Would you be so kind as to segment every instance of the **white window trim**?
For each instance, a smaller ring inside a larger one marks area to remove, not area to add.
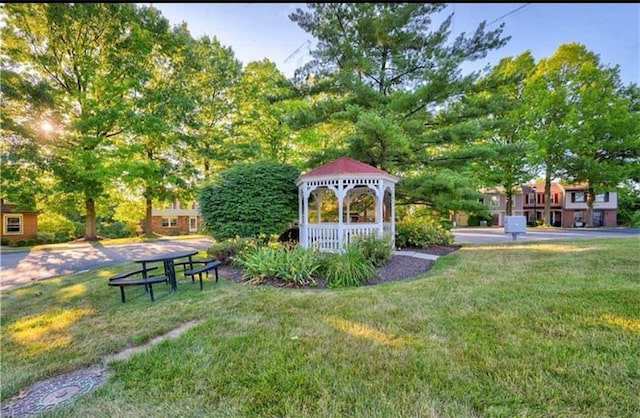
[[[3,226],[3,235],[23,235],[24,227],[24,218],[23,214],[3,214],[3,220],[2,218]],[[10,218],[19,218],[20,220],[19,224],[20,228],[20,232],[9,232],[7,229],[7,219]]]
[[[161,226],[164,228],[176,228],[178,225],[176,216],[163,216],[161,220]],[[165,219],[168,220],[168,225],[166,226],[163,225]],[[175,225],[172,225],[172,220],[176,221],[175,222]]]

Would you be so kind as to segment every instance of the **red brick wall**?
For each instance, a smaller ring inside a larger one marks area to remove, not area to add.
[[[37,213],[22,213],[23,223],[22,230],[23,233],[18,235],[12,234],[4,235],[4,225],[0,225],[0,236],[5,237],[10,240],[31,239],[36,238],[37,230]],[[0,222],[4,222],[4,216],[0,216]],[[22,214],[17,212],[15,213],[8,213],[9,215],[14,214]]]
[[[174,227],[162,227],[162,216],[152,216],[152,231],[155,233],[165,235],[170,235],[189,234],[189,216],[177,216],[177,225]]]
[[[617,211],[615,210],[604,210],[603,222],[603,226],[612,227],[618,226],[617,225]]]

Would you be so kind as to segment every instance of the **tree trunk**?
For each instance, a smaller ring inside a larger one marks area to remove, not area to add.
[[[153,235],[152,224],[152,199],[150,198],[146,198],[145,203],[146,201],[145,211],[144,232],[146,237],[152,237]]]
[[[544,195],[544,207],[543,226],[549,227],[550,223],[550,210],[551,178],[551,174],[550,170],[546,170],[545,174]]]
[[[592,216],[595,197],[594,193],[593,188],[589,187],[586,194],[586,200],[587,204],[585,224],[586,227],[593,227],[593,216]]]
[[[506,212],[506,216],[510,216],[514,213],[512,213],[513,209],[513,194],[511,191],[507,191],[505,197],[505,201],[506,209],[505,207]]]
[[[85,234],[85,240],[90,241],[97,241],[96,226],[96,222],[95,203],[93,199],[86,199],[85,202],[86,213]]]

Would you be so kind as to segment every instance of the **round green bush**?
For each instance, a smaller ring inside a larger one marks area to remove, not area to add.
[[[205,186],[199,191],[198,198],[200,209],[206,229],[217,241],[235,237],[257,237],[260,233],[271,234],[278,234],[288,227],[293,220],[297,218],[298,208],[297,188],[295,184],[299,171],[291,165],[268,161],[262,161],[253,163],[241,163],[220,172],[211,184]]]
[[[412,218],[406,219],[396,223],[396,232],[395,243],[397,248],[415,247],[416,248],[425,248],[431,245],[449,245],[453,243],[453,234],[435,221],[424,218]]]

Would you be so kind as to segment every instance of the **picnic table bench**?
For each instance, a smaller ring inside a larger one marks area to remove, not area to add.
[[[207,259],[203,260],[193,260],[191,264],[203,264],[202,266],[183,271],[184,277],[191,276],[193,282],[195,282],[195,275],[198,275],[199,279],[200,286],[200,290],[204,289],[203,288],[202,274],[206,272],[207,276],[209,273],[209,271],[214,270],[215,274],[216,284],[218,281],[218,266],[222,263],[218,260],[212,259]]]
[[[152,268],[141,269],[123,272],[110,277],[108,284],[110,286],[116,286],[120,287],[120,290],[122,303],[125,303],[125,299],[124,286],[131,286],[144,285],[150,296],[152,303],[155,299],[153,294],[152,285],[158,283],[168,282],[169,278],[164,275],[147,276],[147,272],[157,269],[159,267],[150,267]],[[131,277],[139,274],[143,277],[137,277],[131,278]]]

